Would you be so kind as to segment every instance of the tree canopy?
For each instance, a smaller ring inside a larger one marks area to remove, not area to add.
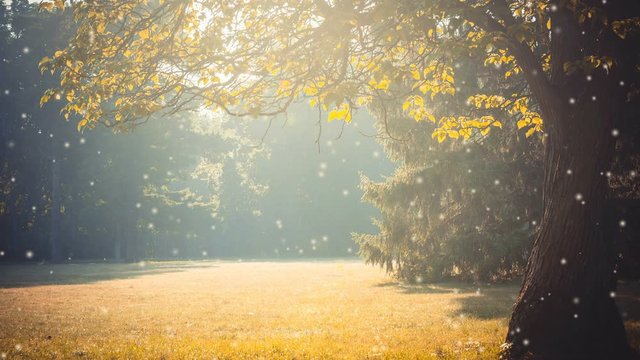
[[[333,4],[322,1],[290,1],[284,0],[228,1],[176,0],[134,1],[99,1],[77,2],[73,7],[79,30],[69,46],[42,60],[41,70],[59,71],[62,76],[60,87],[47,92],[41,101],[62,97],[66,99],[65,115],[79,114],[79,128],[91,127],[98,123],[126,127],[148,118],[150,114],[209,106],[236,115],[265,115],[281,113],[295,100],[303,98],[327,111],[329,120],[350,120],[353,111],[371,103],[372,99],[401,100],[404,113],[418,121],[426,120],[438,124],[431,135],[441,141],[447,138],[468,138],[485,135],[492,127],[501,127],[506,118],[513,118],[528,136],[543,130],[542,119],[530,96],[551,90],[547,78],[576,72],[609,71],[616,61],[599,49],[584,49],[578,57],[560,53],[552,55],[549,32],[561,32],[560,22],[567,16],[577,16],[587,31],[596,33],[604,27],[612,28],[621,38],[637,28],[637,19],[608,20],[598,8],[583,1],[573,0],[552,4],[548,1],[432,1],[421,3],[410,1],[337,1]],[[478,81],[487,83],[478,94],[460,96],[465,83],[456,80],[467,58],[486,65],[477,75]],[[429,104],[433,101],[467,103],[465,109],[443,107],[435,112]],[[41,7],[48,9],[64,4],[44,2]],[[503,89],[500,82],[521,84]]]

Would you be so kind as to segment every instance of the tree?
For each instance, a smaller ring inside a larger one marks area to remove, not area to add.
[[[541,195],[541,144],[538,138],[518,133],[516,121],[504,122],[505,131],[490,133],[466,142],[447,142],[440,144],[427,140],[436,125],[429,122],[408,121],[399,102],[390,106],[370,106],[370,110],[377,115],[379,132],[378,141],[384,145],[386,154],[399,165],[394,175],[381,182],[374,182],[364,177],[361,186],[364,191],[363,199],[379,208],[383,217],[375,222],[379,229],[378,234],[355,234],[354,240],[360,244],[360,255],[368,262],[380,265],[401,279],[408,281],[436,281],[451,277],[464,280],[485,281],[504,280],[522,275],[531,240],[535,234],[540,215]],[[482,91],[481,87],[511,86],[500,82],[500,74],[479,84],[475,75],[483,72],[484,65],[462,60],[458,63],[468,71],[458,73],[456,81],[467,85],[459,89],[458,98],[465,99]],[[449,101],[442,105],[450,108],[458,106],[456,111],[464,112],[469,104]],[[499,111],[488,109],[486,115],[497,117],[501,115]],[[510,88],[503,92],[517,92],[519,88]]]
[[[12,1],[9,11],[3,4],[0,8],[0,36],[2,40],[2,59],[0,71],[2,93],[0,99],[2,129],[0,140],[4,149],[1,155],[3,192],[0,200],[3,209],[0,213],[3,219],[9,219],[6,233],[10,235],[4,246],[7,258],[24,259],[27,253],[34,255],[25,258],[43,259],[56,248],[59,230],[58,221],[46,221],[50,217],[58,217],[52,210],[57,196],[47,196],[49,192],[59,194],[57,182],[50,176],[57,173],[51,156],[56,150],[47,136],[51,129],[38,120],[57,115],[59,108],[51,107],[40,112],[32,112],[44,89],[55,86],[56,82],[40,77],[36,67],[40,58],[62,45],[59,34],[64,32],[67,17],[50,14],[38,14],[37,9],[26,1]],[[57,130],[50,133],[58,135]]]
[[[388,110],[389,124],[379,123],[380,133],[379,141],[383,144],[388,155],[398,166],[393,175],[377,183],[363,176],[360,187],[364,190],[363,200],[372,204],[381,211],[382,217],[373,221],[378,227],[378,234],[354,234],[354,239],[360,246],[359,252],[366,262],[379,265],[400,279],[411,282],[438,281],[451,278],[486,282],[508,280],[522,275],[526,259],[540,216],[541,195],[539,189],[541,182],[541,145],[538,139],[525,139],[523,132],[516,136],[516,123],[506,122],[504,131],[488,135],[478,142],[437,144],[432,141],[425,141],[433,131],[433,123],[408,121],[398,106]]]
[[[353,111],[378,99],[383,103],[399,99],[406,114],[418,121],[430,121],[438,125],[431,136],[441,142],[449,138],[470,140],[501,126],[513,114],[517,127],[526,129],[525,136],[543,136],[545,145],[542,225],[533,245],[521,290],[514,307],[504,352],[506,357],[521,358],[530,353],[539,358],[630,357],[622,322],[610,295],[615,287],[613,245],[605,230],[613,219],[606,218],[606,171],[611,164],[616,142],[633,132],[632,114],[638,103],[638,36],[640,5],[634,2],[582,0],[532,1],[386,1],[342,0],[329,3],[322,1],[257,0],[253,1],[169,0],[131,1],[97,1],[73,3],[79,29],[67,47],[41,62],[42,69],[61,72],[61,87],[45,92],[43,103],[58,95],[67,100],[66,115],[79,115],[78,128],[91,128],[100,123],[130,129],[153,114],[164,114],[206,106],[234,115],[272,115],[284,112],[293,101],[304,98],[328,113],[328,119],[350,121]],[[455,80],[456,74],[465,72],[464,62],[485,63],[487,71],[477,74],[483,92],[463,99],[458,95],[465,84]],[[519,85],[519,92],[504,92],[510,87],[492,86],[488,79]],[[433,107],[433,103],[469,102],[465,112],[458,107]],[[64,6],[62,1],[41,4],[44,9]],[[503,116],[496,118],[485,110],[500,110]]]

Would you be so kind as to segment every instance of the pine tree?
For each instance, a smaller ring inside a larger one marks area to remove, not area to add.
[[[434,129],[424,122],[412,122],[401,114],[389,115],[390,110],[385,110],[386,116],[378,109],[379,139],[390,158],[399,165],[394,175],[381,182],[374,182],[363,176],[361,184],[365,200],[381,210],[382,218],[373,222],[379,229],[378,234],[354,234],[354,240],[359,243],[361,256],[369,263],[378,264],[401,279],[412,282],[430,281],[456,278],[465,280],[490,281],[509,279],[522,274],[531,240],[539,222],[541,199],[539,188],[541,184],[541,145],[538,139],[531,141],[523,136],[511,136],[513,129],[474,138],[464,143],[442,144],[427,140]]]

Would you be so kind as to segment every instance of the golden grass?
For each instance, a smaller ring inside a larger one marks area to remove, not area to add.
[[[395,283],[379,270],[355,261],[326,261],[322,262],[219,262],[147,263],[144,267],[128,264],[26,265],[0,268],[0,348],[8,358],[187,359],[285,358],[290,359],[363,358],[414,359],[476,359],[495,358],[506,331],[506,322],[517,286],[507,285],[478,288],[459,284],[404,286]]]

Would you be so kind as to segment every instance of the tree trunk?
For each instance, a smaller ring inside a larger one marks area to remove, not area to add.
[[[62,250],[60,244],[60,215],[61,197],[60,190],[61,178],[60,180],[61,173],[59,159],[53,159],[51,166],[51,210],[49,235],[50,257],[51,261],[58,262],[63,260]]]
[[[18,257],[17,252],[20,247],[19,240],[19,233],[20,229],[19,220],[18,207],[16,204],[17,200],[14,198],[17,196],[10,196],[8,200],[9,204],[10,228],[10,235],[9,239],[8,248],[10,256],[17,258]]]
[[[136,251],[135,237],[132,236],[135,234],[127,233],[127,229],[130,229],[127,225],[128,222],[127,219],[122,219],[119,226],[119,231],[118,233],[120,238],[122,238],[125,243],[125,260],[128,262],[132,262],[136,261],[137,252]]]
[[[616,139],[610,135],[613,121],[618,114],[613,103],[591,101],[591,94],[583,94],[582,99],[573,100],[573,105],[562,105],[553,110],[560,117],[545,123],[545,147],[544,208],[539,230],[530,255],[521,290],[514,306],[503,357],[510,359],[626,359],[632,356],[626,337],[623,323],[613,298],[616,285],[615,262],[615,249],[612,234],[606,233],[607,221],[617,221],[621,219],[607,219],[606,203],[607,181],[606,173],[609,169]]]
[[[122,259],[121,252],[122,252],[121,247],[121,241],[120,237],[116,235],[116,236],[113,240],[114,247],[113,250],[113,257],[116,261],[120,261]]]

